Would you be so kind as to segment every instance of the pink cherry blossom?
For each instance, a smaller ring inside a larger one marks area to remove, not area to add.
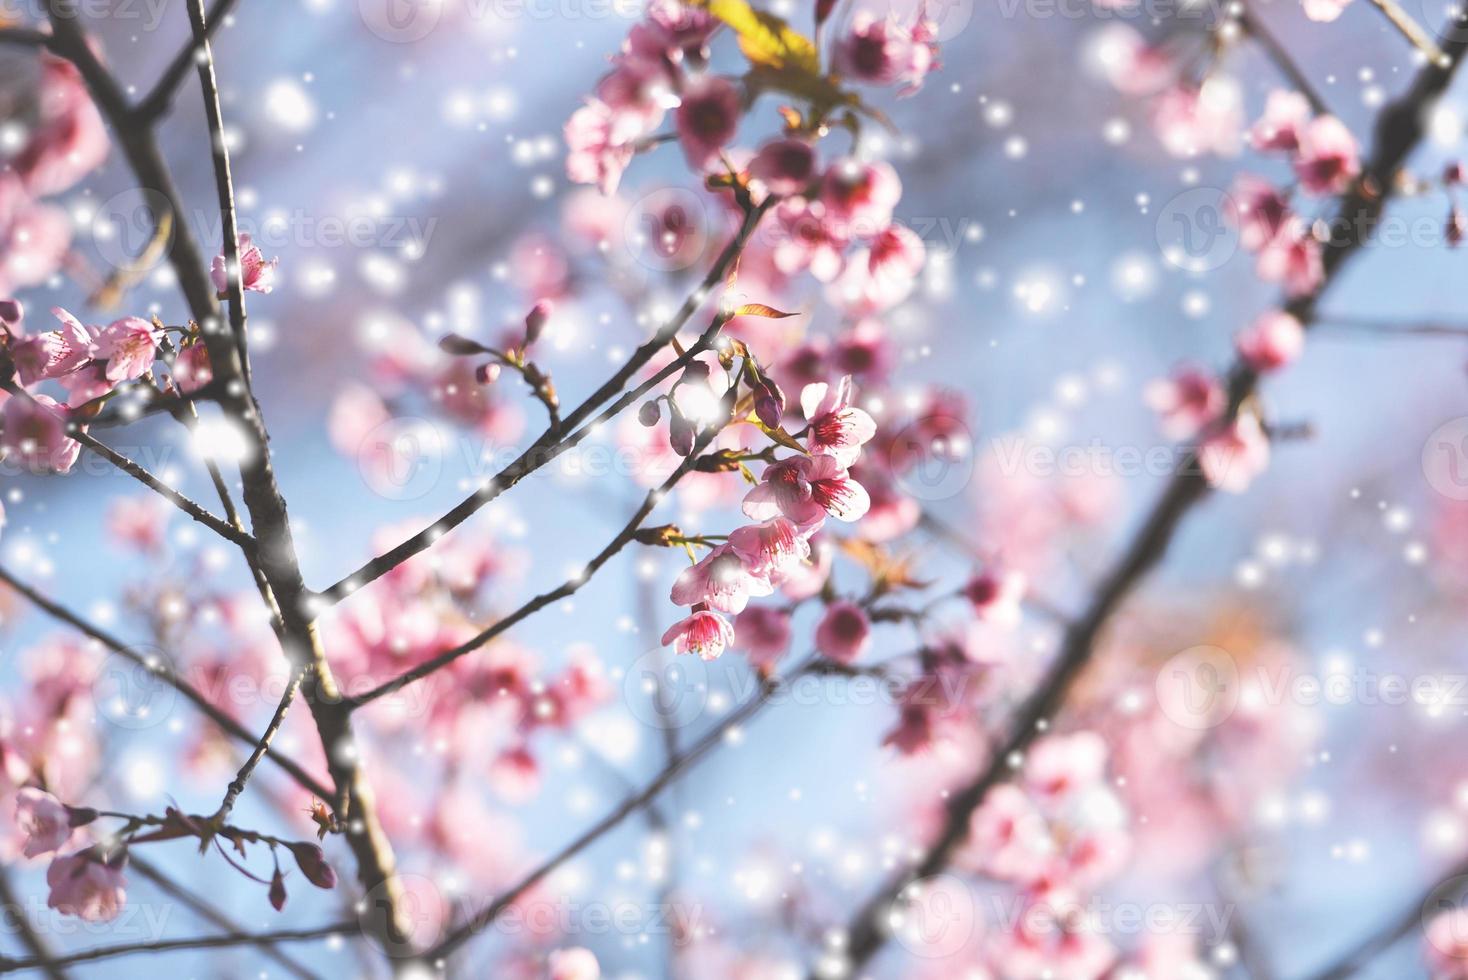
[[[72,241],[72,223],[67,213],[58,207],[36,201],[15,173],[0,171],[0,294],[11,294],[19,289],[42,284],[60,267]]]
[[[743,610],[751,597],[769,596],[774,590],[768,578],[754,572],[731,543],[726,542],[714,548],[696,564],[681,571],[671,590],[671,601],[678,605],[692,605],[705,604],[721,612],[737,613]]]
[[[95,357],[106,361],[105,376],[109,381],[118,382],[136,379],[149,370],[155,360],[158,336],[153,324],[138,317],[126,317],[113,322],[99,332],[94,345]]]
[[[262,250],[253,243],[250,234],[241,232],[238,237],[239,272],[243,289],[269,294],[272,290],[279,258],[265,260]],[[219,293],[224,294],[229,290],[229,278],[225,256],[222,252],[214,257],[210,271],[212,281]]]
[[[1349,129],[1334,116],[1322,116],[1312,121],[1301,133],[1294,168],[1305,190],[1313,194],[1333,195],[1342,192],[1360,173],[1359,147]]]
[[[824,201],[793,197],[779,202],[774,215],[777,239],[772,250],[772,259],[776,268],[787,277],[807,271],[820,282],[832,282],[845,266],[844,252],[849,242],[845,223],[832,219]]]
[[[891,371],[897,355],[893,344],[880,320],[868,317],[860,320],[845,333],[837,337],[831,353],[831,360],[838,371],[871,381],[878,382],[885,380]]]
[[[790,648],[793,633],[789,614],[780,609],[758,605],[748,607],[735,617],[733,647],[748,652],[751,662],[758,666],[768,666],[780,659]]]
[[[14,346],[13,357],[21,384],[29,386],[45,380],[58,378],[78,369],[92,357],[92,336],[85,326],[64,309],[57,307],[51,311],[62,322],[59,328],[19,340]]]
[[[633,157],[635,134],[628,134],[618,123],[614,111],[604,102],[593,100],[573,113],[565,125],[564,135],[568,148],[566,168],[568,178],[575,182],[595,185],[605,194],[611,195],[616,189],[623,173]]]
[[[868,12],[862,11],[855,15],[849,33],[838,42],[834,55],[834,66],[836,71],[855,80],[876,84],[893,84],[906,71],[913,57],[913,44],[910,36],[900,29],[892,18],[878,18]]]
[[[901,183],[894,169],[886,162],[864,163],[853,158],[842,158],[832,162],[824,173],[819,197],[830,219],[851,228],[853,234],[873,234],[891,224],[893,210],[902,195]]]
[[[168,520],[172,512],[165,501],[154,495],[120,498],[108,506],[106,518],[107,531],[114,540],[143,552],[155,554],[163,549]]]
[[[800,565],[808,559],[811,551],[808,536],[784,516],[772,518],[761,523],[740,527],[730,534],[728,544],[752,575],[767,579],[774,585],[780,585]]]
[[[870,622],[864,610],[858,604],[845,600],[839,600],[828,605],[825,613],[817,627],[815,635],[815,647],[822,655],[842,663],[850,663],[862,655],[870,645]]]
[[[1125,24],[1114,23],[1103,27],[1094,40],[1092,50],[1101,73],[1119,92],[1129,95],[1150,95],[1163,89],[1178,74],[1178,67],[1173,57],[1160,46],[1151,44],[1134,28]]]
[[[734,640],[734,630],[730,623],[717,613],[709,610],[695,610],[691,615],[674,624],[662,636],[661,643],[665,645],[672,644],[677,654],[692,653],[707,661],[717,659]]]
[[[981,621],[1008,627],[1017,626],[1021,618],[1021,604],[1027,588],[1027,577],[1019,570],[989,569],[974,576],[963,589],[963,593],[973,606],[977,616]]]
[[[1164,148],[1175,157],[1191,158],[1206,153],[1231,155],[1237,152],[1242,126],[1241,111],[1235,98],[1221,83],[1198,88],[1182,85],[1169,89],[1157,98],[1153,106],[1153,125]]]
[[[1146,386],[1145,395],[1148,405],[1160,415],[1163,432],[1170,438],[1178,440],[1191,438],[1216,418],[1226,406],[1226,396],[1221,384],[1213,374],[1192,365],[1184,365],[1176,369],[1170,378],[1156,380]]]
[[[1323,256],[1320,242],[1315,238],[1307,224],[1299,216],[1291,215],[1276,235],[1261,249],[1256,262],[1256,272],[1263,281],[1281,283],[1290,296],[1302,296],[1314,292],[1324,280]]]
[[[1304,95],[1291,90],[1275,89],[1268,95],[1264,114],[1249,132],[1249,140],[1252,147],[1260,151],[1276,150],[1293,153],[1300,147],[1301,131],[1309,124],[1312,114],[1310,103]]]
[[[851,376],[846,374],[833,386],[822,383],[808,385],[802,390],[801,399],[802,410],[807,421],[806,437],[807,447],[812,454],[828,455],[845,467],[850,467],[860,455],[863,446],[876,435],[876,424],[868,412],[853,405]]]
[[[685,87],[681,95],[681,102],[676,113],[676,124],[680,142],[690,166],[699,171],[707,169],[722,149],[733,140],[740,118],[740,96],[733,84],[719,76],[705,75]]]
[[[32,787],[26,787],[19,790],[16,797],[16,826],[27,838],[22,853],[27,857],[35,857],[58,850],[66,844],[72,833],[71,817],[65,805],[51,794]]]
[[[47,905],[63,914],[78,917],[90,922],[107,922],[119,914],[125,902],[125,882],[120,859],[115,867],[91,849],[54,859],[48,868],[46,877],[50,890]]]
[[[793,457],[768,465],[762,475],[762,482],[751,489],[744,499],[743,510],[753,520],[764,520],[783,515],[802,527],[818,525],[827,514],[848,522],[858,520],[870,508],[870,499],[866,492],[832,456]]]
[[[28,190],[35,195],[54,195],[67,190],[100,165],[107,155],[108,139],[102,118],[87,92],[85,84],[76,68],[68,61],[48,54],[43,56],[40,95],[40,117],[24,147],[11,163],[14,172],[23,179]]]
[[[1026,884],[1034,880],[1055,847],[1044,818],[1028,795],[1018,786],[1006,783],[992,788],[970,819],[967,849],[982,872],[1003,880]]]
[[[213,379],[212,367],[206,346],[202,343],[194,343],[185,346],[176,356],[172,369],[172,376],[180,391],[185,394],[194,394],[210,384]]]
[[[811,143],[805,140],[791,137],[786,137],[769,141],[762,145],[749,166],[750,175],[764,184],[770,193],[780,197],[801,193],[815,180],[817,161],[815,150]]]
[[[1295,317],[1281,311],[1269,311],[1258,318],[1247,328],[1239,333],[1235,340],[1236,348],[1247,364],[1256,371],[1263,372],[1277,370],[1293,362],[1303,350],[1305,336],[1303,327]]]
[[[1025,784],[1039,801],[1057,803],[1104,782],[1108,753],[1105,742],[1095,732],[1079,732],[1071,735],[1051,735],[1037,742],[1028,753],[1024,767]]]
[[[850,255],[843,274],[828,291],[831,301],[853,315],[863,315],[882,312],[900,303],[910,295],[915,285],[915,278],[922,268],[926,257],[926,248],[921,238],[906,226],[891,225],[874,234],[868,247]]]
[[[1270,454],[1269,440],[1256,416],[1250,414],[1241,416],[1230,425],[1205,439],[1199,448],[1199,458],[1203,473],[1211,487],[1231,493],[1243,493],[1255,478],[1267,468]]]
[[[598,961],[594,954],[582,947],[572,947],[553,951],[549,954],[547,962],[548,975],[546,980],[599,980],[601,973]]]
[[[0,435],[0,445],[33,473],[66,473],[72,468],[80,453],[81,445],[66,435],[65,410],[48,396],[39,394],[28,397],[15,396],[6,400],[0,412],[3,417],[3,431]]]
[[[1258,252],[1273,240],[1289,220],[1290,212],[1287,200],[1273,185],[1263,178],[1249,174],[1240,174],[1235,180],[1230,200],[1234,205],[1226,210],[1226,217],[1238,226],[1242,247],[1252,252]]]

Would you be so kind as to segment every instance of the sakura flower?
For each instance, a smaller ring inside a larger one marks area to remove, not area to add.
[[[1322,116],[1310,123],[1300,136],[1294,168],[1305,191],[1316,194],[1339,194],[1360,174],[1359,147],[1349,129],[1334,116]]]
[[[1298,216],[1291,215],[1279,232],[1261,249],[1256,262],[1256,272],[1264,281],[1281,283],[1290,296],[1302,296],[1314,292],[1324,280],[1323,256],[1320,242],[1314,237],[1309,228]]]
[[[252,242],[251,236],[247,233],[240,233],[237,240],[238,244],[239,276],[244,290],[267,293],[271,292],[279,258],[266,261],[260,248]],[[225,256],[223,252],[214,257],[210,271],[212,282],[222,295],[228,291],[230,278]]]
[[[675,62],[690,58],[700,61],[707,61],[707,45],[710,37],[720,24],[708,11],[674,0],[652,0],[647,7],[647,21],[634,27],[629,38],[629,46],[636,50],[646,50],[645,45],[655,44],[662,53]],[[640,40],[634,40],[640,29],[647,32]]]
[[[1108,754],[1105,742],[1095,732],[1079,732],[1071,735],[1053,735],[1039,741],[1031,749],[1025,761],[1024,776],[1026,785],[1040,802],[1056,803],[1104,782]]]
[[[172,367],[172,376],[180,391],[185,394],[196,393],[211,383],[213,379],[212,367],[207,349],[203,343],[196,342],[185,346],[178,354]]]
[[[42,59],[42,74],[40,94],[40,119],[26,144],[10,165],[33,195],[54,195],[67,190],[102,163],[109,149],[106,130],[100,114],[87,93],[85,84],[76,68],[64,59],[46,55]]]
[[[1145,399],[1149,406],[1160,414],[1163,432],[1170,438],[1178,440],[1190,438],[1214,420],[1225,407],[1226,395],[1218,379],[1200,368],[1185,364],[1178,368],[1171,378],[1154,381],[1145,388]]]
[[[1239,333],[1235,340],[1237,350],[1248,365],[1256,371],[1265,372],[1279,369],[1294,361],[1299,356],[1304,344],[1304,329],[1295,317],[1281,311],[1270,311],[1259,317],[1247,328]]]
[[[677,654],[692,653],[707,661],[717,659],[734,640],[734,630],[730,623],[717,613],[702,608],[671,626],[662,636],[661,643],[665,645],[672,644]]]
[[[95,342],[95,354],[98,359],[106,361],[105,376],[109,381],[119,382],[137,379],[151,367],[156,355],[157,333],[152,324],[138,317],[126,317],[115,321],[100,331]]]
[[[1226,428],[1204,440],[1199,449],[1199,458],[1204,477],[1213,488],[1232,493],[1243,493],[1257,475],[1266,470],[1269,459],[1269,440],[1256,416],[1251,414],[1241,416]]]
[[[977,859],[981,871],[999,879],[1025,884],[1034,880],[1055,846],[1044,818],[1028,795],[1018,786],[1008,783],[993,787],[970,818],[968,849]]]
[[[740,96],[733,84],[718,76],[705,75],[687,85],[682,92],[682,101],[676,113],[676,125],[680,143],[690,166],[699,171],[705,170],[735,135],[740,117]]]
[[[868,248],[851,256],[841,277],[830,290],[831,300],[851,314],[862,315],[884,311],[906,299],[914,287],[917,274],[921,271],[926,255],[926,248],[921,238],[910,229],[899,225],[891,225],[876,233]]]
[[[722,612],[737,613],[744,609],[750,597],[768,596],[772,593],[773,587],[768,579],[754,572],[730,542],[716,547],[698,563],[680,573],[671,590],[671,601],[678,605],[694,605],[705,604]]]
[[[582,947],[571,947],[550,952],[547,960],[548,980],[599,980],[601,973],[598,961],[594,954]]]
[[[1237,151],[1242,122],[1237,90],[1223,81],[1215,79],[1198,88],[1184,85],[1172,88],[1158,97],[1153,106],[1153,125],[1164,148],[1174,156],[1189,158],[1210,152],[1230,156]]]
[[[1290,215],[1288,203],[1283,195],[1265,179],[1251,174],[1241,174],[1235,179],[1231,200],[1234,205],[1226,210],[1226,217],[1238,227],[1243,248],[1256,253],[1270,243],[1285,225]]]
[[[1021,616],[1020,605],[1027,587],[1027,577],[1021,572],[1013,570],[987,570],[971,578],[962,591],[973,606],[977,616],[982,621],[1008,627],[1018,625]]]
[[[596,185],[605,195],[614,193],[626,168],[634,155],[633,136],[619,132],[614,112],[607,104],[598,100],[593,100],[572,114],[564,128],[564,136],[569,150],[566,162],[567,177],[574,182]]]
[[[1312,114],[1309,100],[1300,93],[1289,90],[1278,89],[1271,91],[1267,99],[1264,114],[1249,132],[1249,141],[1252,147],[1259,151],[1276,150],[1293,153],[1300,145],[1301,131],[1309,124]]]
[[[668,107],[676,103],[670,83],[670,74],[660,59],[642,57],[640,52],[632,50],[616,59],[613,71],[599,81],[594,96],[611,110],[615,134],[622,140],[633,139],[650,131],[662,121]]]
[[[92,849],[53,859],[45,876],[50,889],[47,905],[63,914],[79,917],[90,922],[110,921],[119,914],[125,901],[125,880],[122,872],[123,856],[111,861],[105,860]]]
[[[830,164],[824,174],[819,197],[831,219],[866,234],[872,234],[890,224],[893,211],[901,196],[901,183],[894,169],[886,162],[864,163],[853,158],[842,158]]]
[[[872,318],[864,318],[856,323],[850,330],[836,339],[830,358],[837,369],[845,373],[872,381],[884,381],[891,370],[896,355],[882,322]]]
[[[809,201],[800,197],[792,197],[780,202],[775,211],[777,239],[770,255],[777,270],[788,277],[808,270],[813,277],[822,282],[832,282],[845,267],[843,254],[848,242],[844,223],[833,220],[825,203],[819,200]]]
[[[153,554],[161,551],[165,542],[165,534],[171,511],[164,500],[154,495],[121,498],[109,505],[106,516],[106,525],[108,533],[114,540],[143,552]]]
[[[807,385],[801,392],[801,405],[807,424],[807,448],[813,454],[830,456],[845,467],[851,466],[861,453],[862,447],[876,435],[876,423],[868,413],[852,405],[852,378],[846,374],[834,387],[823,383]]]
[[[66,844],[72,833],[71,817],[65,805],[51,794],[33,787],[25,787],[18,791],[16,799],[16,824],[18,829],[27,836],[22,853],[27,857],[34,857],[58,850]]]
[[[1123,24],[1110,24],[1097,33],[1092,48],[1093,56],[1101,74],[1121,93],[1127,95],[1148,95],[1158,92],[1177,74],[1178,68],[1173,58],[1160,46],[1152,45],[1133,27]]]
[[[850,477],[845,467],[830,455],[792,457],[769,465],[762,475],[762,482],[751,489],[744,499],[743,510],[753,520],[763,520],[783,515],[802,527],[818,526],[827,514],[848,522],[857,520],[869,510],[870,499],[863,487]]]
[[[116,384],[106,377],[106,362],[92,360],[77,370],[58,378],[60,385],[67,390],[68,396],[65,403],[67,408],[77,409],[111,392]]]
[[[876,84],[892,84],[901,76],[911,63],[913,56],[913,44],[911,38],[898,27],[891,18],[880,19],[863,10],[854,17],[850,32],[838,42],[834,56],[834,66],[837,72],[855,80]]]
[[[780,584],[801,564],[810,557],[809,537],[785,517],[776,517],[758,524],[740,527],[730,534],[728,544],[752,575],[767,579],[774,585]]]
[[[779,196],[787,196],[803,192],[815,178],[816,154],[814,148],[808,141],[791,137],[770,140],[762,145],[749,166],[750,175],[763,183],[770,193]]]
[[[51,311],[62,322],[59,328],[17,341],[13,350],[13,358],[21,384],[29,386],[45,380],[58,378],[80,368],[92,356],[92,335],[76,318],[58,306]]]
[[[735,617],[733,646],[748,652],[751,662],[758,666],[766,666],[774,663],[789,650],[792,638],[792,629],[789,615],[782,610],[766,606],[749,606]]]
[[[860,606],[850,601],[842,600],[830,603],[816,630],[815,637],[816,648],[822,655],[842,663],[850,663],[859,657],[870,645],[870,623],[866,614]]]
[[[0,294],[9,294],[19,289],[41,284],[59,268],[71,244],[72,230],[71,219],[63,209],[36,201],[14,173],[0,171]]]
[[[33,473],[67,473],[80,455],[80,444],[66,435],[66,424],[63,418],[64,410],[49,396],[39,394],[28,397],[12,397],[5,401],[0,413],[3,418],[3,431],[0,435],[0,442],[7,454],[17,457],[24,466]]]

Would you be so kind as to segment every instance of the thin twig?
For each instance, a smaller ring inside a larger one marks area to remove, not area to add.
[[[4,567],[0,567],[0,581],[54,618],[74,628],[136,665],[145,669],[176,690],[191,702],[224,732],[247,745],[255,745],[256,737],[240,723],[217,707],[195,688],[179,676],[172,666],[162,660],[152,661],[130,648],[120,640],[66,608],[42,595],[29,585],[19,580]],[[320,798],[328,798],[331,792],[289,757],[268,749],[266,755],[297,781],[301,786]]]
[[[221,823],[227,818],[238,798],[242,794],[259,763],[268,751],[272,740],[278,732],[301,686],[304,670],[296,668],[269,723],[249,756],[229,785],[220,806],[212,818],[214,822]]]
[[[1411,44],[1427,59],[1428,64],[1443,69],[1452,63],[1449,56],[1440,49],[1426,30],[1394,0],[1371,0],[1372,3],[1402,35]]]
[[[574,440],[558,446],[555,429],[548,428],[521,456],[436,521],[317,595],[318,602],[333,602],[380,577],[427,548],[503,492],[574,444]],[[620,394],[629,382],[660,350],[667,346],[705,301],[714,287],[728,276],[773,200],[747,210],[740,228],[696,289],[686,299],[681,308],[604,383],[563,420],[561,430],[572,430],[582,425],[598,408]],[[623,408],[633,400],[624,397],[616,403]]]
[[[1411,337],[1468,338],[1468,324],[1456,324],[1433,320],[1426,320],[1406,322],[1357,316],[1323,314],[1318,316],[1314,329],[1328,333],[1339,331],[1369,334],[1373,339],[1400,337]]]
[[[187,78],[190,69],[195,66],[199,48],[198,43],[191,37],[190,41],[178,52],[155,84],[138,104],[135,111],[138,124],[146,125],[158,119],[168,111],[177,92]],[[237,0],[216,0],[208,12],[205,39],[211,39],[228,17]]]
[[[1256,41],[1279,70],[1306,99],[1316,115],[1329,115],[1331,110],[1325,100],[1277,37],[1265,26],[1254,11],[1244,8],[1239,15],[1238,22],[1243,30]]]
[[[140,953],[152,954],[193,949],[211,949],[241,946],[259,946],[272,943],[316,940],[338,936],[348,936],[360,930],[356,922],[345,922],[311,929],[290,929],[256,934],[236,933],[181,939],[147,941],[86,950],[57,957],[53,962],[58,966],[92,962]],[[18,959],[0,957],[0,974],[38,968],[42,964],[38,958]]]
[[[152,882],[161,892],[184,905],[208,923],[228,933],[239,934],[243,932],[237,923],[202,897],[175,881],[151,862],[136,852],[131,852],[128,859],[129,870]],[[261,946],[261,953],[303,980],[316,980],[317,975],[286,955],[269,942]]]

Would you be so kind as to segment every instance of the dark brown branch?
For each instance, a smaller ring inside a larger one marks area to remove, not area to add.
[[[549,428],[511,464],[432,524],[366,564],[316,596],[319,602],[334,602],[383,575],[425,549],[519,481],[572,446],[590,430],[586,429],[572,439],[558,441],[556,428]],[[637,349],[609,379],[562,420],[561,430],[576,430],[602,406],[622,392],[637,372],[671,341],[706,300],[710,292],[730,273],[770,204],[766,203],[746,211],[740,227],[695,291],[689,295],[678,311],[653,337]],[[623,396],[613,410],[598,417],[598,421],[606,419],[636,399]]]
[[[1330,107],[1285,47],[1252,10],[1245,7],[1238,16],[1239,26],[1256,41],[1279,70],[1307,100],[1316,115],[1330,115]]]
[[[1118,562],[1101,582],[1085,615],[1066,630],[1058,656],[1031,697],[1019,709],[1003,742],[994,748],[980,773],[950,796],[940,832],[913,867],[891,878],[860,908],[847,925],[845,955],[849,972],[857,975],[888,940],[884,927],[888,911],[910,883],[945,870],[967,833],[971,815],[992,787],[1010,776],[1010,757],[1025,750],[1062,706],[1072,684],[1091,659],[1098,636],[1125,599],[1164,556],[1180,523],[1209,491],[1193,453],[1189,454]],[[1445,91],[1468,43],[1468,14],[1449,23],[1448,67],[1430,64],[1421,70],[1407,93],[1384,110],[1378,120],[1375,150],[1360,180],[1342,199],[1330,241],[1323,250],[1324,280],[1314,292],[1286,303],[1286,309],[1306,325],[1311,324],[1317,302],[1339,275],[1347,260],[1366,243],[1394,186],[1394,178],[1423,135],[1423,109]],[[1228,374],[1229,402],[1226,417],[1232,419],[1258,386],[1258,375],[1238,360]]]
[[[291,678],[269,723],[249,756],[229,785],[220,806],[212,818],[214,822],[221,823],[227,818],[238,798],[242,794],[259,763],[269,750],[270,744],[283,724],[289,709],[300,689],[304,672],[298,669],[293,671]]]
[[[90,623],[68,609],[38,593],[35,589],[14,577],[7,569],[0,567],[0,581],[54,618],[70,626],[136,665],[146,669],[184,696],[224,732],[247,745],[255,745],[256,737],[240,723],[217,707],[200,692],[184,680],[165,662],[152,663],[108,632]],[[266,755],[306,789],[320,798],[330,798],[330,791],[288,756],[267,749]]]
[[[183,950],[224,948],[242,946],[259,946],[274,943],[315,940],[337,936],[347,936],[359,930],[356,922],[345,922],[333,925],[307,929],[282,930],[256,934],[234,933],[194,938],[140,942],[86,950],[58,957],[52,962],[58,966],[100,961],[139,953],[152,954]],[[39,968],[41,961],[35,958],[15,959],[0,957],[0,974]]]

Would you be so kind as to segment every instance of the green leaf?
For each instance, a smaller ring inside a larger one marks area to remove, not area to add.
[[[819,76],[819,58],[815,44],[776,15],[753,8],[746,0],[704,0],[701,4],[717,19],[728,25],[738,37],[741,50],[752,64],[780,68],[791,68],[812,76]]]

